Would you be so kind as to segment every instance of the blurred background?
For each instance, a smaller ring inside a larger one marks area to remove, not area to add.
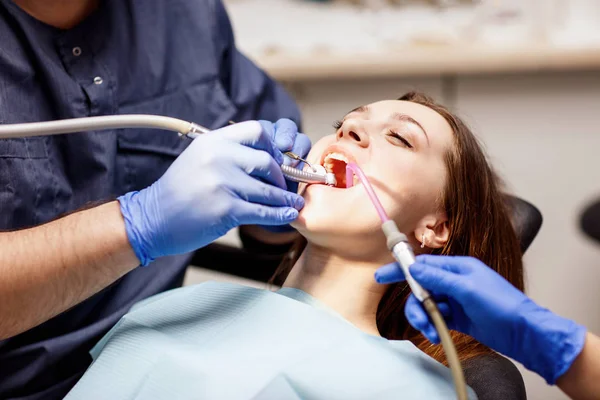
[[[600,245],[584,234],[580,227],[580,217],[586,207],[600,198],[600,0],[516,0],[478,1],[340,0],[336,1],[296,0],[225,0],[240,50],[286,86],[303,111],[303,129],[313,141],[333,132],[332,122],[357,106],[377,100],[395,98],[410,90],[422,91],[434,97],[466,119],[484,144],[490,158],[511,192],[536,205],[545,217],[542,229],[525,256],[527,292],[537,302],[560,314],[584,324],[594,333],[600,334]],[[542,379],[522,368],[529,399],[567,399],[558,389],[548,387]],[[191,269],[187,277],[187,284],[209,279],[232,280],[261,287],[261,283],[199,269]],[[239,245],[237,234],[231,231],[221,242]]]

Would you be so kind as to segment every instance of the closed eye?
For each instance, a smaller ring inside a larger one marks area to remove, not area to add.
[[[393,139],[398,140],[401,142],[407,147],[410,149],[414,148],[413,147],[411,143],[399,134],[398,133],[391,130],[390,129],[387,136],[390,137],[395,138]]]

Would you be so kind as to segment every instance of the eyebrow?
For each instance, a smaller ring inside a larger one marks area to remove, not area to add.
[[[353,112],[364,113],[368,113],[370,110],[368,106],[364,106],[364,105],[356,108],[347,113],[348,114],[355,113]]]
[[[410,116],[406,114],[398,113],[394,113],[390,118],[403,122],[407,122],[416,125],[425,134],[426,139],[429,146],[429,138],[427,133],[423,126],[416,120]],[[361,106],[354,109],[347,113],[347,115],[353,113],[369,113],[370,111],[369,106]]]
[[[395,113],[392,115],[392,119],[395,119],[404,122],[408,122],[413,124],[420,128],[424,134],[426,138],[428,144],[429,146],[429,138],[427,132],[419,122],[410,116],[405,114],[399,113]]]

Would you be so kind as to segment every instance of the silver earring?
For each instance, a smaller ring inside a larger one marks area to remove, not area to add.
[[[425,235],[423,232],[422,237],[422,239],[420,247],[423,248],[425,247]]]

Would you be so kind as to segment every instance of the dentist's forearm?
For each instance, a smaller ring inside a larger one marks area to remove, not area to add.
[[[14,336],[38,325],[88,298],[106,287],[137,266],[139,262],[128,241],[124,222],[118,202],[114,201],[94,208],[72,214],[58,220],[34,228],[12,232],[0,233],[0,340]]]
[[[600,338],[588,332],[586,336],[586,341],[582,351],[572,364],[568,371],[557,380],[556,385],[565,393],[570,397],[577,400],[590,399],[596,399],[600,398]]]

